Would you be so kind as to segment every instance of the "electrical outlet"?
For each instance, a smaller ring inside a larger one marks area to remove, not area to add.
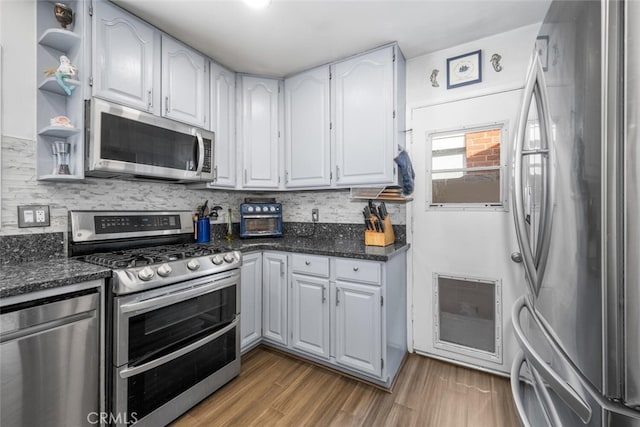
[[[314,222],[314,223],[319,221],[319,212],[318,208],[313,208],[312,211],[312,222]]]
[[[18,224],[19,228],[34,227],[46,227],[50,225],[50,219],[49,206],[43,205],[31,205],[27,206],[18,206]]]

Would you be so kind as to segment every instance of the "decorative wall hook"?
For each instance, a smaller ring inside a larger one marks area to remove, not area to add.
[[[490,61],[495,71],[498,72],[502,71],[503,67],[501,66],[500,62],[502,58],[500,54],[494,53],[491,58]]]
[[[432,87],[439,87],[439,83],[437,81],[437,76],[439,72],[439,70],[434,68],[430,76],[430,79]]]

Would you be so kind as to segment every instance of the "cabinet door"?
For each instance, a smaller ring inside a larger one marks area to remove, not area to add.
[[[242,112],[243,171],[242,182],[244,188],[278,188],[280,183],[279,170],[279,132],[278,128],[279,118],[278,110],[279,106],[279,80],[242,76]]]
[[[280,344],[287,345],[287,259],[286,255],[265,252],[263,255],[263,337],[269,340]]]
[[[381,321],[381,288],[377,286],[372,286],[340,281],[336,281],[336,362],[347,367],[378,377],[382,375],[382,366],[381,357],[382,352]]]
[[[210,62],[210,92],[211,130],[215,133],[214,176],[213,186],[220,187],[236,187],[236,151],[235,128],[235,73],[224,68],[215,63]]]
[[[344,186],[362,184],[376,184],[393,183],[394,129],[394,48],[389,47],[342,62],[334,64],[332,95],[334,137],[335,137],[336,186]]]
[[[106,1],[96,1],[95,6],[95,18],[93,28],[93,95],[141,110],[159,114],[160,84],[160,35],[153,27]]]
[[[262,253],[243,255],[243,264],[241,268],[241,349],[243,351],[261,338],[262,332]]]
[[[285,186],[294,188],[326,186],[330,185],[330,88],[330,73],[329,66],[323,66],[303,73],[285,80],[285,149],[286,157]]]
[[[162,35],[162,96],[163,104],[162,115],[169,118],[201,127],[208,125],[206,116],[208,112],[208,76],[206,79],[206,62],[205,57],[181,43],[165,35]]]
[[[329,359],[329,280],[297,274],[292,274],[292,347],[299,350],[324,358]]]

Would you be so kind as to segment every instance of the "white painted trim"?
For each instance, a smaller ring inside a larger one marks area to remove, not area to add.
[[[451,359],[444,357],[436,355],[420,350],[415,349],[415,353],[419,355],[452,364],[465,367],[471,369],[488,373],[494,375],[506,378],[510,378],[510,373],[506,373],[481,366],[475,365],[457,360]]]

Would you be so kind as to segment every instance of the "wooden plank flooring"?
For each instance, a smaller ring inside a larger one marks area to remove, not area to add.
[[[260,346],[243,357],[240,375],[173,423],[173,427],[250,426],[367,426],[508,427],[519,425],[512,400],[509,383],[507,379],[413,354],[409,356],[400,373],[392,393],[388,393],[371,386]]]

